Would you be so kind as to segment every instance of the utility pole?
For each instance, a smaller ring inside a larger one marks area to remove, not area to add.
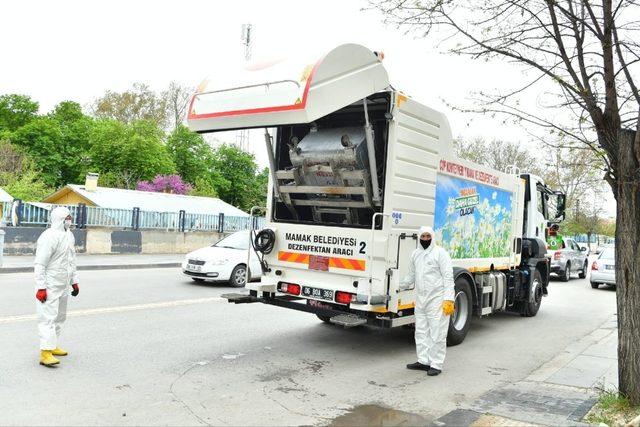
[[[242,25],[241,41],[244,47],[244,56],[246,61],[249,61],[251,59],[252,37],[252,25],[249,23]],[[249,132],[246,130],[239,130],[236,134],[236,144],[241,150],[245,151],[249,151]]]

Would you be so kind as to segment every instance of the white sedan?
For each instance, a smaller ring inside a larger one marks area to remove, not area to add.
[[[592,265],[590,281],[592,288],[597,289],[601,283],[616,286],[615,261],[615,247],[604,247],[597,258]]]
[[[205,281],[227,281],[232,287],[245,287],[246,273],[247,250],[249,245],[249,230],[234,233],[224,238],[212,246],[199,249],[187,254],[182,264],[182,270],[184,274],[199,282]],[[262,270],[256,252],[252,248],[249,271],[252,279],[260,279]]]

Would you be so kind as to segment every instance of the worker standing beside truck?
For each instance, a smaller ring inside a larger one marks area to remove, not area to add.
[[[418,361],[407,365],[407,369],[420,370],[425,370],[429,376],[435,376],[441,373],[443,367],[446,351],[446,342],[449,323],[449,317],[454,311],[454,284],[452,263],[449,255],[445,249],[435,244],[434,239],[434,232],[432,228],[424,226],[419,229],[420,246],[412,253],[407,275],[403,281],[402,288],[416,287],[415,326],[415,338]]]

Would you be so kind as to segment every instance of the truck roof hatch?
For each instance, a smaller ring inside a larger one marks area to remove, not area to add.
[[[388,75],[378,55],[363,46],[355,44],[344,44],[333,49],[314,62],[300,57],[251,64],[235,73],[235,81],[221,86],[220,82],[204,81],[191,99],[188,115],[188,124],[190,129],[197,132],[211,132],[237,129],[308,123],[389,87]]]

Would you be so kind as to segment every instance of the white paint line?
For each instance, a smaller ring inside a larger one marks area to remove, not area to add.
[[[226,302],[226,298],[216,297],[203,298],[162,302],[154,303],[99,308],[69,311],[67,314],[68,317],[74,317],[87,316],[99,314],[116,313],[132,311],[152,309],[174,307],[215,302]],[[4,317],[0,317],[0,324],[4,324],[37,320],[37,315],[21,315]]]

